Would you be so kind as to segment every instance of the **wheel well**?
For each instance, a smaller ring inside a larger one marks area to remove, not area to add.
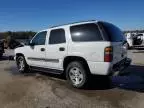
[[[64,70],[65,70],[69,63],[73,61],[82,61],[85,68],[86,67],[89,71],[89,67],[86,60],[84,58],[77,56],[69,56],[65,58],[63,64],[63,66]]]
[[[25,56],[21,53],[17,53],[16,56],[16,60],[17,58],[17,57],[22,56],[24,57]]]

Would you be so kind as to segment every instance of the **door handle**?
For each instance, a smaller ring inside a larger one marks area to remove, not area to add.
[[[45,51],[45,48],[41,48],[41,51]]]
[[[65,51],[65,48],[64,47],[60,47],[59,50],[60,51]]]

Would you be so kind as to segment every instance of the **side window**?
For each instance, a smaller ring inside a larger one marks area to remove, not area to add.
[[[42,31],[44,32],[41,32],[37,34],[36,35],[33,39],[32,42],[33,43],[36,45],[45,45],[46,37],[47,32],[46,31]]]
[[[85,24],[73,26],[70,27],[71,37],[72,35],[72,41],[79,42],[95,41],[99,41],[103,40],[100,32],[97,25],[93,23],[89,23],[91,24]]]
[[[56,44],[65,43],[66,41],[65,37],[65,33],[64,29],[55,29],[57,30],[53,30],[50,32],[49,43],[50,44]]]

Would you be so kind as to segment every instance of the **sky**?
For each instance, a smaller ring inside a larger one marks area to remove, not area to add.
[[[116,25],[123,30],[125,30],[144,29],[144,0],[0,0],[0,32],[3,31],[25,31],[30,30],[37,31],[41,30],[46,29],[51,26],[64,24],[73,22],[89,20],[98,20],[107,21],[112,23]]]

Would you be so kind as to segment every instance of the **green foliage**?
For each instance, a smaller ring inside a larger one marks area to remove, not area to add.
[[[37,32],[29,31],[22,31],[14,32],[8,31],[6,32],[1,32],[0,35],[0,39],[5,39],[10,36],[11,38],[16,39],[29,39],[33,37],[36,33]]]

